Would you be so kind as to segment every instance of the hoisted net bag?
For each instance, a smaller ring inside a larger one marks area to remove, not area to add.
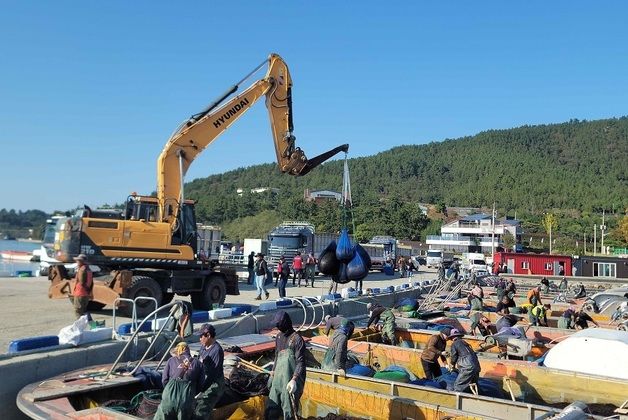
[[[332,280],[340,284],[344,284],[348,283],[353,280],[348,278],[347,272],[348,270],[347,264],[341,262],[338,271],[336,275],[332,276]]]
[[[327,275],[333,275],[337,274],[339,269],[340,263],[336,256],[337,243],[333,240],[322,252],[319,257],[318,267],[320,273]]]
[[[347,228],[343,228],[341,232],[340,236],[338,240],[336,251],[336,256],[339,261],[345,263],[349,263],[353,257],[355,252],[348,233]]]
[[[359,254],[363,261],[367,269],[367,270],[371,270],[372,264],[371,258],[367,251],[360,245],[356,244],[355,248],[355,252]]]
[[[346,275],[349,280],[357,281],[366,278],[369,272],[369,269],[359,252],[356,251],[353,258],[351,260],[347,265],[346,271]]]

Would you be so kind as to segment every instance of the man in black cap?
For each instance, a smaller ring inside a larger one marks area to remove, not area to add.
[[[300,398],[303,392],[306,377],[305,354],[305,343],[301,336],[294,330],[290,316],[284,311],[278,311],[272,321],[279,331],[276,340],[275,358],[271,381],[268,403],[265,412],[265,419],[278,419],[282,413],[285,420],[296,419]]]
[[[258,293],[258,295],[254,300],[261,300],[262,293],[264,293],[267,300],[269,297],[269,293],[266,289],[265,285],[268,274],[268,266],[266,262],[262,253],[257,253],[256,256],[257,260],[254,266],[255,278],[255,282]]]
[[[201,391],[197,397],[197,404],[195,410],[195,418],[200,419],[206,419],[211,418],[213,409],[223,394],[225,389],[224,372],[223,373],[224,352],[222,348],[216,340],[216,330],[211,324],[207,323],[201,327],[200,334],[200,339],[201,347],[199,351],[199,358],[202,364],[204,373],[204,379]]]

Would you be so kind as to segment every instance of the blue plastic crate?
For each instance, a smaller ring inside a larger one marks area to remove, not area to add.
[[[209,315],[208,311],[194,311],[192,314],[191,319],[193,323],[204,323],[209,321]]]
[[[239,305],[235,305],[231,307],[232,311],[232,316],[237,316],[241,315],[245,313],[252,313],[252,306],[247,304],[241,304]]]
[[[59,336],[40,336],[38,337],[33,337],[20,339],[11,341],[8,349],[8,353],[13,353],[47,347],[55,346],[59,345]]]

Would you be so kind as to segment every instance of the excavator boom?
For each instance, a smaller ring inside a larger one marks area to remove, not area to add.
[[[348,152],[348,145],[342,145],[311,159],[307,158],[302,150],[295,146],[295,138],[293,131],[291,90],[292,82],[287,65],[278,54],[271,54],[268,59],[240,82],[232,87],[204,110],[188,119],[170,138],[160,155],[158,161],[158,175],[157,196],[159,203],[161,221],[174,223],[181,203],[183,203],[183,179],[190,165],[199,154],[263,96],[268,110],[278,165],[283,173],[298,176],[305,175],[315,167],[342,151]],[[258,80],[240,94],[227,100],[228,97],[235,93],[242,82],[267,62],[268,69],[264,78]]]

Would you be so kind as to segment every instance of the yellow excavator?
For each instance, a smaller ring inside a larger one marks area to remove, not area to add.
[[[190,165],[200,153],[263,96],[269,113],[277,160],[281,172],[296,176],[302,176],[341,151],[348,152],[348,145],[342,145],[311,159],[307,158],[302,150],[296,146],[293,133],[292,82],[287,65],[278,54],[272,55],[203,110],[183,122],[169,139],[157,160],[157,196],[129,195],[124,211],[81,209],[65,223],[54,246],[56,259],[61,263],[71,262],[77,254],[86,254],[91,265],[96,265],[107,274],[96,279],[90,308],[95,309],[114,304],[118,298],[134,300],[138,315],[148,314],[154,308],[170,301],[175,294],[190,295],[194,308],[211,309],[213,304],[223,303],[227,294],[239,294],[237,277],[234,270],[206,261],[197,251],[197,226],[193,201],[184,198],[184,177]],[[71,295],[73,284],[62,264],[50,268],[49,276],[50,282],[49,298],[63,298]],[[256,81],[239,95],[233,96],[242,84],[265,65],[269,67],[264,77]],[[123,305],[128,313],[129,304]]]

